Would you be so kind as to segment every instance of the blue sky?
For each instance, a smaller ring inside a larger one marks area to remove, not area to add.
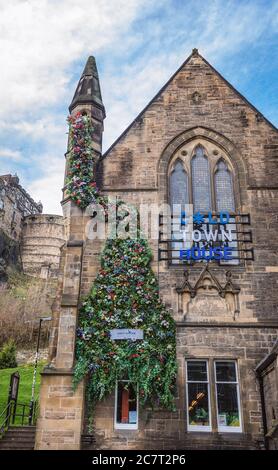
[[[45,213],[61,213],[60,204],[67,136],[66,119],[69,105],[88,56],[95,55],[100,76],[103,99],[106,109],[104,140],[104,150],[109,146],[156,93],[187,57],[194,47],[235,87],[274,124],[278,126],[278,2],[274,0],[159,0],[39,0],[0,0],[0,43],[1,49],[0,100],[0,174],[17,172],[23,186],[27,189],[35,200],[42,200]]]

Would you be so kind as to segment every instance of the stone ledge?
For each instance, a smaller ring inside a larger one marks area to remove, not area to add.
[[[51,375],[60,376],[65,376],[65,375],[69,376],[73,376],[74,373],[72,369],[58,368],[57,368],[46,366],[41,373],[42,376],[53,376]]]
[[[82,247],[84,243],[83,240],[69,240],[67,243],[67,247]]]
[[[225,323],[225,322],[214,323],[204,322],[190,322],[183,321],[179,322],[176,322],[176,326],[179,327],[186,327],[213,328],[221,328],[225,327],[230,328],[271,328],[278,329],[278,323],[276,322],[251,322],[232,322],[234,323],[229,322]]]
[[[68,294],[63,294],[61,300],[61,307],[77,307],[78,303],[78,297],[76,294],[75,296]]]

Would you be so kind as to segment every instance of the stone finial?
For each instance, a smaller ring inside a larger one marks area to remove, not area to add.
[[[197,48],[193,48],[192,50],[192,54],[193,58],[194,56],[198,56],[199,54],[199,52]]]

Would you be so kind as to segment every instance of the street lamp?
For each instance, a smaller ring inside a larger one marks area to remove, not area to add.
[[[32,386],[31,399],[29,409],[29,425],[33,424],[32,423],[34,408],[34,404],[35,386],[37,371],[38,360],[39,354],[39,348],[40,342],[41,330],[42,322],[45,321],[51,321],[53,317],[43,317],[39,319],[39,328],[38,332],[37,345],[35,357],[35,361],[34,368]]]

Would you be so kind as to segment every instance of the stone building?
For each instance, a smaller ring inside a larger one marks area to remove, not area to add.
[[[65,229],[63,216],[47,214],[36,214],[25,217],[23,224],[21,242],[21,257],[23,270],[30,275],[43,278],[54,277],[58,277],[59,273],[59,269],[61,250],[65,242]]]
[[[60,261],[61,249],[65,241],[63,216],[55,215],[42,214],[43,208],[41,202],[36,203],[22,186],[20,185],[18,176],[9,174],[0,176],[0,279],[6,279],[6,270],[7,266],[16,266],[27,274],[45,278],[49,275],[57,278]]]
[[[43,207],[41,203],[36,203],[19,183],[19,178],[15,175],[0,175],[0,228],[6,235],[15,240],[19,240],[21,235],[22,229],[23,218],[29,215],[42,213]]]
[[[180,242],[168,242],[168,250],[162,252],[160,240],[152,240],[153,261],[152,266],[158,278],[161,297],[171,311],[176,324],[178,370],[176,412],[133,408],[132,419],[121,421],[114,409],[124,400],[120,382],[115,385],[115,393],[94,409],[94,446],[99,449],[255,449],[267,446],[265,417],[271,399],[269,392],[263,401],[256,367],[271,351],[277,339],[278,328],[277,307],[277,227],[278,184],[277,165],[278,135],[275,127],[239,93],[195,50],[138,116],[103,155],[101,145],[105,112],[94,58],[90,56],[69,109],[73,115],[78,111],[90,113],[95,127],[93,147],[98,161],[97,176],[103,194],[116,196],[138,207],[142,204],[193,204],[194,213],[212,214],[219,226],[219,214],[229,213],[231,228],[236,234],[230,245],[235,255],[233,259],[208,262],[194,260],[184,263],[172,253],[174,246],[179,253]],[[83,382],[74,393],[72,386],[76,329],[80,299],[88,293],[99,269],[99,257],[104,242],[88,240],[85,228],[90,216],[75,205],[65,194],[62,204],[65,219],[67,240],[61,261],[63,276],[53,315],[53,326],[50,352],[51,364],[42,374],[40,413],[37,425],[36,449],[80,449],[87,417]],[[276,400],[272,406],[276,418],[278,413]],[[202,223],[211,228],[207,218]]]
[[[6,175],[0,175],[0,281],[6,279],[6,270],[8,265],[21,266],[20,247],[22,232],[24,218],[29,215],[41,213],[43,208],[41,203],[36,203],[19,183],[19,178],[15,175],[8,174]]]
[[[273,348],[267,356],[260,362],[256,368],[256,371],[259,384],[264,413],[263,414],[263,422],[266,438],[266,443],[269,449],[274,450],[278,450],[278,420],[277,416],[278,402],[278,349],[278,342],[276,342]]]

